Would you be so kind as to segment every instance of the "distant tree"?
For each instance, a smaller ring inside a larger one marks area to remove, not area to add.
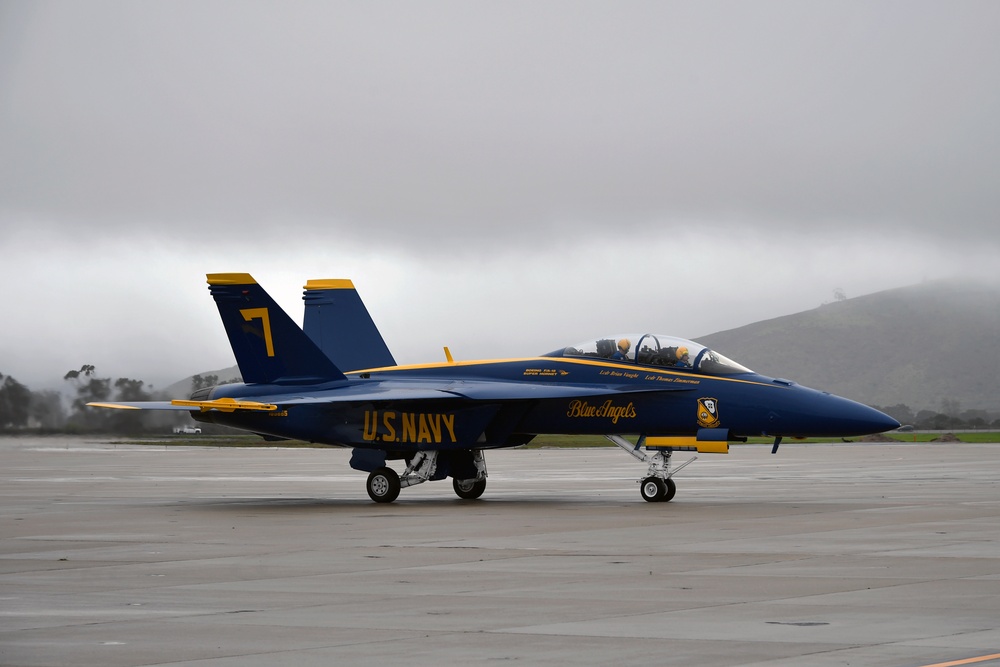
[[[936,418],[940,415],[935,411],[924,409],[917,412],[914,419],[914,426],[919,429],[931,429],[938,428],[934,425],[936,422]]]
[[[115,400],[122,401],[145,401],[151,399],[151,394],[143,390],[144,382],[140,380],[135,380],[127,378],[119,378],[115,381],[114,386],[117,391]]]
[[[114,410],[108,417],[108,429],[117,433],[140,433],[148,429],[147,422],[148,413],[134,410]],[[147,401],[152,398],[151,394],[143,389],[145,382],[127,378],[118,378],[114,384],[116,391],[115,400],[123,402]]]
[[[0,385],[0,428],[4,429],[11,428],[24,428],[27,424],[30,412],[31,394],[30,390],[12,377],[0,375],[3,381]]]
[[[94,402],[107,402],[111,395],[111,378],[100,378],[94,377],[96,371],[94,365],[83,365],[79,371],[72,370],[66,373],[64,380],[73,382],[76,388],[76,398],[72,401],[73,413],[68,423],[74,427],[89,430],[101,430],[107,427],[108,417],[104,412],[87,407],[87,403]],[[89,378],[86,382],[80,378]]]
[[[64,380],[78,380],[81,374],[86,377],[89,377],[93,375],[95,371],[95,367],[92,365],[82,365],[79,371],[73,370],[68,371],[64,376]]]
[[[205,388],[214,386],[218,384],[218,375],[214,374],[209,374],[204,376],[198,375],[194,375],[192,379],[192,392]]]
[[[40,428],[52,430],[62,428],[66,421],[66,412],[61,394],[56,391],[42,391],[38,392],[32,392],[29,423]]]
[[[913,412],[906,404],[895,404],[897,405],[877,408],[883,412],[891,416],[902,424],[914,424],[916,420]]]
[[[833,290],[834,301],[844,301],[848,299],[845,292],[843,289],[838,287]]]
[[[209,374],[204,376],[196,375],[192,377],[192,392],[202,389],[225,384],[242,383],[242,378],[238,376],[229,379],[221,380],[217,374]]]

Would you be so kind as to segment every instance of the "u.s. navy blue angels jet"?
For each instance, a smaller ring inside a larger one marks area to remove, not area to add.
[[[375,502],[394,502],[402,487],[451,477],[458,497],[476,499],[485,491],[487,473],[483,450],[523,445],[539,434],[600,434],[649,466],[640,483],[641,496],[649,502],[670,500],[677,489],[672,477],[684,464],[672,466],[673,451],[728,452],[728,443],[762,435],[774,438],[775,450],[783,437],[844,437],[882,432],[899,426],[895,420],[877,410],[840,397],[756,373],[693,341],[655,334],[621,334],[592,340],[531,358],[455,362],[445,348],[448,362],[398,366],[349,280],[308,281],[303,332],[248,273],[219,273],[206,276],[245,382],[200,389],[188,398],[165,402],[91,403],[99,408],[189,410],[195,420],[238,428],[272,439],[296,439],[353,449],[350,466],[368,473],[367,492]],[[406,468],[401,476],[387,463],[404,460]]]

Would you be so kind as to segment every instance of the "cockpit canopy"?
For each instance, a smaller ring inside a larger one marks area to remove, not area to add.
[[[648,334],[624,334],[588,341],[543,355],[550,357],[580,357],[606,359],[646,366],[667,367],[690,370],[709,375],[728,375],[752,373],[753,371],[696,342],[671,336]]]

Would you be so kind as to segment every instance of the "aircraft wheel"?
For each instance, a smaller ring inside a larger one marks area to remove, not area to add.
[[[667,494],[668,490],[666,485],[662,479],[654,476],[646,477],[641,483],[640,488],[642,498],[648,502],[658,502]]]
[[[453,477],[453,487],[456,494],[463,499],[477,499],[484,493],[486,486],[486,479],[478,480],[474,479],[462,480]]]
[[[393,469],[386,467],[380,467],[370,473],[366,485],[368,494],[372,500],[378,503],[390,503],[397,499],[401,489],[399,476]]]
[[[665,484],[665,492],[663,496],[660,500],[663,502],[668,502],[675,496],[676,492],[676,485],[672,478],[668,478],[664,480]]]

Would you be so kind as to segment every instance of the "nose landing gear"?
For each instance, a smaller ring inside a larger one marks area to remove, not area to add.
[[[633,444],[621,436],[606,434],[606,438],[638,460],[648,464],[647,476],[640,481],[640,492],[644,500],[648,502],[668,502],[676,495],[676,485],[672,478],[675,473],[695,460],[697,456],[693,457],[679,466],[671,468],[672,449],[658,449],[652,454],[641,451],[646,438],[640,438],[638,443]]]
[[[640,491],[643,499],[649,502],[668,502],[673,498],[676,492],[676,485],[672,478],[662,478],[654,476],[648,476],[640,482]]]

